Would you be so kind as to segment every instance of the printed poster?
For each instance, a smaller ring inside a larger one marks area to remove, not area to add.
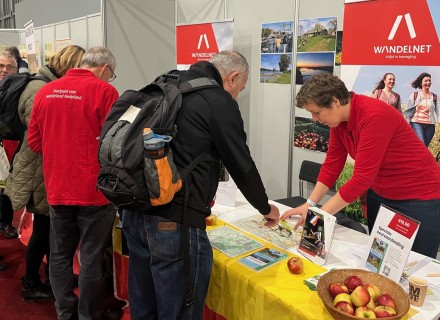
[[[342,44],[342,57],[341,78],[345,83],[348,89],[357,93],[371,96],[377,84],[386,73],[393,73],[396,81],[393,90],[401,96],[401,111],[405,111],[410,98],[417,89],[413,88],[411,84],[423,71],[431,75],[432,83],[430,91],[439,95],[440,63],[440,44],[439,40],[440,24],[440,0],[386,0],[364,1],[346,1],[344,12],[344,34]],[[429,149],[435,156],[440,149],[440,125],[436,124],[436,133],[431,142]],[[358,40],[362,35],[362,41]]]
[[[221,51],[233,50],[233,20],[227,20],[223,21],[201,23],[176,25],[176,51],[177,69],[182,70],[188,69],[193,64],[199,61],[209,61],[212,56]]]

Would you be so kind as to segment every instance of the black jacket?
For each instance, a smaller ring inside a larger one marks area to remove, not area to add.
[[[253,160],[246,142],[246,135],[240,111],[237,102],[224,90],[221,77],[217,69],[210,62],[198,62],[190,67],[188,71],[179,71],[182,81],[186,81],[201,77],[214,78],[221,86],[217,88],[208,88],[185,94],[181,108],[176,120],[177,130],[177,135],[172,143],[174,161],[179,170],[183,169],[195,158],[200,154],[208,152],[210,155],[210,159],[199,164],[191,173],[190,194],[188,200],[188,216],[191,225],[204,229],[206,224],[204,218],[210,214],[210,205],[217,190],[220,172],[220,158],[236,184],[250,204],[263,214],[267,214],[271,211],[266,193],[261,178]],[[175,196],[171,204],[159,207],[152,214],[162,216],[174,221],[182,222],[183,190]]]

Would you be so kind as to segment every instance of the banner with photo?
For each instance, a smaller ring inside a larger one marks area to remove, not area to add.
[[[388,0],[350,1],[346,0],[344,14],[341,78],[349,89],[357,93],[372,96],[376,86],[386,74],[391,73],[395,76],[395,83],[393,91],[400,95],[401,109],[404,113],[412,97],[414,101],[414,95],[419,89],[412,87],[412,82],[418,78],[422,73],[428,73],[431,77],[432,83],[430,91],[436,95],[440,94],[439,86],[440,82],[440,44],[439,40],[440,22],[440,0]],[[430,151],[436,156],[440,150],[440,127],[437,123],[435,134],[429,146]],[[362,37],[362,41],[358,40]]]
[[[233,50],[233,20],[190,24],[182,24],[176,26],[176,51],[177,69],[182,70],[186,70],[193,64],[199,61],[209,61],[212,56],[221,51],[229,50]]]

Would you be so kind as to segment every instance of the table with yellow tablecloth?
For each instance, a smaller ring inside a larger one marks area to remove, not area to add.
[[[232,258],[213,248],[214,258],[213,268],[206,303],[208,308],[230,320],[239,319],[332,319],[317,295],[316,291],[312,291],[304,284],[304,280],[326,271],[323,267],[317,265],[303,258],[304,270],[302,274],[297,275],[290,273],[287,267],[287,258],[261,271],[255,271],[238,262],[239,259],[249,254],[249,252],[243,255]],[[268,247],[275,248],[273,245],[247,233],[251,237]],[[219,220],[216,227],[209,227],[208,230],[222,225],[227,225],[236,228],[232,225]],[[276,247],[280,251],[289,254],[289,258],[295,255]]]

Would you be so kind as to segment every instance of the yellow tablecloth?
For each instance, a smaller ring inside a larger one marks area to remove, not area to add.
[[[302,274],[298,275],[291,274],[287,267],[287,259],[283,260],[276,264],[258,272],[254,271],[237,261],[250,253],[237,257],[231,258],[213,248],[214,258],[213,268],[206,303],[210,309],[230,320],[237,319],[241,320],[250,319],[256,320],[261,319],[308,319],[332,319],[318,296],[316,291],[312,291],[304,284],[304,280],[324,272],[325,269],[303,258],[304,270]],[[247,233],[246,234],[269,247],[275,246]],[[237,228],[220,220],[215,227],[209,227],[208,230],[222,225],[227,225],[237,230]],[[279,251],[285,252],[292,256],[293,254],[276,247]]]

